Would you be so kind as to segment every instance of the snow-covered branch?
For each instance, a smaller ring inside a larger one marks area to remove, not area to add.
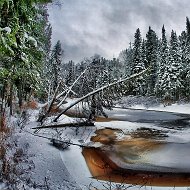
[[[142,75],[150,69],[145,69],[147,70],[143,70],[143,71],[138,73],[126,78],[121,79],[117,81],[106,85],[101,87],[102,88],[97,89],[93,91],[78,99],[62,111],[53,121],[56,122],[60,116],[64,114],[64,113],[75,105],[87,98],[98,93],[98,92],[103,91],[103,90],[111,87],[120,83],[132,80],[133,79]]]

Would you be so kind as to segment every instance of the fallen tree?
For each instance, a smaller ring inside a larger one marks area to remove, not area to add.
[[[102,86],[102,87],[95,90],[89,93],[78,99],[74,102],[71,104],[66,108],[56,117],[55,118],[53,121],[56,122],[57,122],[57,121],[61,115],[62,115],[71,108],[77,104],[81,102],[89,97],[94,95],[102,91],[110,88],[121,83],[127,82],[132,80],[144,74],[149,71],[149,67],[148,69],[142,71],[136,74],[132,75],[129,77],[124,78],[119,80],[115,82],[113,82],[109,84]]]
[[[74,82],[72,85],[62,92],[61,93],[57,95],[60,83],[58,85],[54,93],[53,98],[49,101],[45,103],[41,109],[42,109],[41,113],[40,113],[38,118],[37,121],[42,123],[43,121],[50,112],[52,108],[55,101],[56,100],[58,99],[65,94],[64,98],[61,100],[57,106],[57,109],[64,103],[70,92],[72,92],[72,89],[74,86],[78,81],[85,73],[87,71],[88,67],[78,76],[78,77]],[[48,107],[48,108],[45,107],[49,106]]]
[[[78,128],[76,127],[87,126],[94,126],[94,123],[86,121],[87,122],[83,122],[71,123],[58,124],[54,125],[45,125],[37,127],[33,127],[32,129],[42,129],[55,128],[59,128],[70,127],[74,127]]]

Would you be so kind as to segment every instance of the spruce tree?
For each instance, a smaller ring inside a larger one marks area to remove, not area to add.
[[[62,60],[63,52],[61,45],[61,41],[60,43],[59,39],[53,48],[51,55],[50,64],[50,70],[51,76],[50,80],[52,80],[52,83],[53,89],[54,91],[57,87],[60,80],[61,70],[61,64]]]
[[[134,36],[133,52],[132,57],[132,63],[131,74],[135,74],[140,72],[145,69],[144,64],[142,61],[142,40],[140,30],[138,27]],[[144,95],[144,89],[145,83],[143,77],[138,77],[140,78],[137,78],[134,84],[134,90],[133,90],[135,95]]]
[[[132,62],[133,50],[130,42],[130,45],[128,49],[126,51],[126,55],[125,70],[125,76],[130,76],[132,73],[132,64],[133,66]]]
[[[73,82],[74,82],[76,77],[74,76],[76,75],[75,70],[75,65],[73,61],[72,60],[70,61],[66,64],[67,68],[66,77],[64,76],[61,77],[65,77],[65,82],[67,86],[71,86]]]
[[[154,95],[154,90],[157,77],[157,60],[158,56],[157,55],[158,43],[158,39],[156,34],[149,26],[149,30],[147,34],[146,35],[146,51],[147,67],[150,67],[151,69],[151,70],[148,77],[147,75],[146,83],[147,87],[147,95]]]
[[[162,98],[165,100],[174,100],[174,101],[178,100],[181,96],[183,92],[183,87],[181,75],[182,73],[182,67],[181,54],[180,52],[178,39],[176,34],[172,29],[170,40],[169,52],[168,61],[165,65],[164,68],[161,79],[160,78],[161,82]]]
[[[157,53],[159,53],[158,61],[157,78],[155,88],[155,92],[156,96],[161,97],[162,97],[163,93],[163,82],[164,82],[163,80],[164,72],[166,72],[166,68],[168,63],[169,54],[169,50],[167,41],[165,28],[163,24],[162,31],[162,36],[159,50],[161,50]]]
[[[147,63],[148,65],[146,55],[146,42],[143,38],[142,43],[142,61],[144,64],[145,68],[147,68]]]
[[[190,95],[190,84],[189,86],[190,82],[190,22],[188,16],[186,19],[186,39],[185,48],[183,56],[183,62],[185,77],[184,83],[185,87],[185,92],[187,97],[189,97]]]
[[[24,0],[20,1],[12,0],[1,0],[0,3],[0,87],[1,85],[0,91],[2,102],[5,101],[10,108],[10,112],[12,115],[12,104],[13,96],[17,97],[19,105],[21,108],[23,99],[28,100],[32,93],[32,91],[36,92],[39,87],[43,65],[46,60],[45,58],[49,52],[47,46],[45,45],[50,38],[46,36],[47,20],[47,11],[44,6],[37,5],[36,3],[41,2],[37,0],[29,0],[31,1]]]
[[[182,73],[183,69],[182,64],[182,56],[180,51],[180,47],[176,32],[175,33],[172,29],[170,41],[170,52],[169,63],[171,66],[171,71],[172,75],[171,80],[172,78],[172,84],[171,93],[174,100],[178,100],[183,93],[184,87],[183,88]]]

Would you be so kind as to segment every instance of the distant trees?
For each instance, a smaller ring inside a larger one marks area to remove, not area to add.
[[[51,103],[44,117],[46,116],[54,102],[57,101],[57,108],[61,106],[68,96],[70,96],[78,98],[75,103],[71,105],[71,107],[82,102],[83,110],[89,114],[89,119],[96,114],[106,116],[103,109],[104,107],[111,109],[115,100],[123,96],[131,94],[145,96],[155,96],[165,101],[176,101],[182,98],[189,98],[190,66],[190,23],[187,17],[186,24],[186,31],[183,31],[179,37],[177,35],[172,29],[171,35],[169,41],[167,38],[165,27],[162,27],[162,36],[160,40],[155,32],[150,26],[146,35],[146,39],[142,39],[141,33],[139,27],[136,31],[134,37],[134,43],[130,43],[130,47],[120,52],[118,59],[114,58],[109,60],[97,55],[85,59],[79,63],[74,63],[71,59],[67,64],[62,61],[63,50],[62,50],[60,41],[58,41],[51,52],[49,67],[50,78],[48,78],[51,97],[52,101],[47,101]],[[56,95],[58,87],[61,81],[61,86],[58,95]],[[70,106],[60,114],[57,118],[67,110],[70,108]]]
[[[105,92],[100,95],[100,93],[96,94],[95,98],[97,102],[102,102],[101,105],[110,105],[111,100],[117,99],[119,97],[129,94],[147,96],[155,96],[163,100],[171,100],[175,101],[181,98],[189,98],[190,90],[189,86],[190,80],[190,23],[188,17],[186,20],[186,31],[183,31],[179,37],[177,35],[173,30],[171,33],[170,39],[167,39],[166,31],[164,25],[162,28],[161,39],[159,39],[155,31],[150,26],[145,39],[143,39],[139,28],[136,31],[134,37],[134,42],[129,44],[131,45],[121,52],[118,58],[113,58],[112,60],[108,60],[97,55],[85,59],[79,63],[74,63],[72,60],[67,63],[56,63],[55,65],[62,69],[61,76],[66,86],[71,86],[77,77],[87,68],[87,70],[73,87],[74,96],[79,97],[83,96],[98,88],[111,82],[119,80],[124,77],[130,76],[149,68],[149,72],[142,76],[138,76],[134,81],[128,82],[126,86],[122,84],[114,86],[114,90]],[[54,80],[59,82],[58,77],[51,77],[56,79]],[[54,71],[59,70],[58,67]]]
[[[119,61],[121,61],[125,66],[126,75],[130,75],[144,68],[151,68],[150,72],[143,78],[143,82],[136,79],[136,81],[133,85],[133,89],[130,94],[151,96],[153,95],[158,97],[164,100],[171,100],[175,101],[181,98],[190,98],[190,38],[190,22],[188,18],[186,18],[186,31],[183,31],[179,37],[177,35],[172,29],[171,35],[169,40],[167,40],[165,28],[163,25],[162,30],[162,35],[161,39],[158,39],[157,34],[150,27],[146,35],[146,39],[142,39],[140,34],[140,30],[138,28],[135,34],[133,46],[131,46],[127,49],[121,52],[119,56]],[[139,88],[136,87],[139,86]]]
[[[184,98],[189,98],[190,92],[189,88],[190,80],[190,23],[188,18],[186,18],[186,31],[183,31],[179,37],[177,35],[172,29],[170,39],[167,39],[166,31],[164,25],[162,28],[161,39],[159,39],[155,31],[150,26],[145,39],[143,39],[139,28],[136,31],[134,37],[134,42],[127,48],[120,53],[118,59],[107,60],[99,57],[88,59],[78,64],[76,64],[70,67],[66,80],[69,81],[71,77],[71,73],[75,72],[76,76],[77,76],[80,70],[84,70],[88,64],[90,69],[81,79],[76,87],[75,91],[79,92],[79,95],[84,95],[97,88],[100,86],[127,76],[138,73],[147,68],[149,68],[149,72],[143,76],[139,76],[126,87],[121,85],[117,87],[117,92],[121,92],[121,95],[125,95],[129,94],[147,96],[155,96],[163,100],[171,100],[175,101]]]

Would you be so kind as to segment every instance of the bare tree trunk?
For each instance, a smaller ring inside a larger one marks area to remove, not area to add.
[[[64,100],[60,100],[62,101],[58,104],[58,108],[62,105],[70,92],[75,93],[73,94],[77,94],[72,90],[73,87],[78,81],[87,70],[89,68],[86,68],[75,81],[70,87],[68,87],[65,85],[68,89],[65,90],[56,96],[55,99],[58,99],[65,94],[66,94],[63,99]],[[47,106],[50,101],[49,99],[48,102],[44,104],[44,107]]]
[[[40,115],[37,121],[40,122],[44,121],[43,120],[51,110],[54,102],[55,102],[56,97],[60,84],[60,82],[55,90],[54,95],[48,107],[46,112],[44,114],[42,110],[42,115]]]
[[[55,124],[57,125],[44,125],[39,127],[35,127],[31,129],[43,129],[54,128],[58,128],[73,127],[77,127],[75,128],[79,127],[92,126],[94,126],[94,123],[86,121],[87,122],[83,122],[71,123],[57,124],[59,125]]]
[[[57,106],[58,109],[64,102],[69,94],[72,90],[73,87],[83,75],[87,70],[89,68],[86,68],[79,76],[74,82],[68,89],[69,90],[66,90],[62,92],[58,95],[57,94],[58,88],[60,84],[59,82],[59,84],[55,91],[54,95],[52,99],[53,100],[48,100],[48,102],[44,104],[44,105],[42,109],[43,111],[43,108],[44,108],[50,103],[49,107],[48,108],[46,112],[45,110],[45,113],[42,112],[41,116],[40,114],[38,120],[36,121],[41,122],[42,122],[47,115],[50,111],[52,107],[55,100],[59,98],[64,94],[65,94],[64,98],[61,101]]]
[[[86,68],[78,77],[74,82],[69,88],[69,89],[64,97],[61,101],[57,106],[59,108],[64,102],[71,91],[73,87],[83,75],[87,70],[89,68]]]
[[[10,89],[9,103],[10,111],[10,115],[13,115],[13,84],[11,84]]]

